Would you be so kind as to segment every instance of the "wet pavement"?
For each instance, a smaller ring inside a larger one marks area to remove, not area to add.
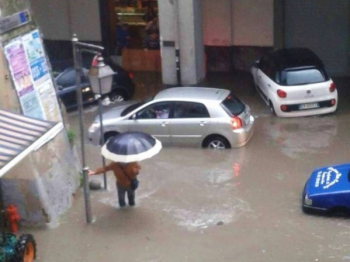
[[[86,225],[83,194],[78,194],[72,208],[62,217],[59,227],[50,230],[26,229],[35,235],[38,245],[38,260],[54,262],[69,261],[128,261],[132,262],[225,261],[251,262],[256,261],[350,261],[350,219],[304,215],[301,210],[301,194],[304,184],[312,170],[320,166],[349,162],[349,136],[350,112],[349,93],[346,79],[336,79],[340,100],[339,110],[333,115],[286,119],[273,117],[268,108],[254,91],[248,74],[216,74],[209,77],[207,82],[202,84],[233,89],[243,101],[250,105],[252,113],[256,118],[255,132],[251,141],[243,148],[218,151],[190,148],[165,148],[154,158],[141,162],[140,186],[137,192],[136,207],[119,209],[117,203],[114,177],[109,173],[107,190],[91,191],[91,200],[94,223]],[[156,76],[149,76],[138,83],[136,99],[141,99],[148,93],[154,94],[159,89],[160,81]],[[86,154],[88,167],[95,168],[101,165],[100,149],[87,143]],[[87,127],[97,112],[97,107],[85,108],[84,120]],[[77,112],[69,112],[68,118],[72,128],[79,132]],[[103,176],[94,176],[101,180]]]

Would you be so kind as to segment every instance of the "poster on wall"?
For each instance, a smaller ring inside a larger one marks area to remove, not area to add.
[[[55,121],[62,121],[62,120],[56,95],[50,72],[49,73],[48,65],[45,54],[39,30],[35,30],[27,34],[22,37],[22,40],[30,67],[32,77],[34,82],[34,86],[38,93],[44,114],[45,114],[46,120]]]
[[[12,41],[9,45],[5,46],[5,54],[7,58],[9,64],[10,70],[12,77],[19,99],[24,115],[40,119],[44,119],[44,115],[41,107],[38,94],[35,89],[33,81],[32,82],[31,72],[28,65],[25,51],[21,39],[17,39]]]
[[[54,121],[61,121],[59,108],[57,102],[56,94],[52,80],[49,78],[37,88],[41,102],[44,113],[45,111],[46,118],[47,120]]]
[[[5,54],[9,63],[11,73],[24,115],[51,121],[61,122],[62,120],[56,95],[50,72],[49,72],[45,54],[39,30],[35,30],[12,41],[12,42],[5,46]]]
[[[38,29],[32,32],[23,36],[22,40],[27,56],[29,64],[31,69],[32,75],[34,81],[37,86],[39,85],[47,79],[51,77],[50,76],[47,65],[43,48]]]

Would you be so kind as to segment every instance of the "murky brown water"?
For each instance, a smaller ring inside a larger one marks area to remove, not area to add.
[[[254,137],[246,147],[223,151],[216,151],[188,148],[164,148],[157,156],[141,163],[140,187],[137,192],[137,204],[136,208],[117,209],[116,193],[112,174],[108,175],[108,190],[99,192],[90,192],[95,223],[89,225],[85,223],[83,195],[79,195],[71,209],[62,219],[58,228],[49,230],[30,230],[35,236],[38,243],[39,260],[52,262],[71,261],[131,261],[153,262],[160,261],[173,262],[184,261],[238,261],[242,262],[265,261],[350,261],[350,219],[320,217],[303,214],[301,210],[301,192],[306,180],[313,169],[320,166],[349,162],[349,117],[350,110],[347,105],[341,106],[335,115],[288,119],[282,119],[271,116],[268,109],[257,95],[240,87],[241,98],[251,106],[253,114],[256,118],[256,127]],[[99,149],[87,144],[87,164],[93,168],[101,165]],[[97,112],[95,108],[86,110],[86,123]],[[69,116],[72,126],[78,130],[76,116],[73,111]]]

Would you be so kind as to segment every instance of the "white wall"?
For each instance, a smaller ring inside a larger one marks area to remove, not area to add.
[[[101,41],[101,30],[100,21],[99,4],[99,0],[70,0],[71,16],[72,29],[72,33],[77,33],[79,40],[86,41],[86,40],[93,41]]]
[[[161,41],[175,41],[175,36],[174,29],[175,31],[174,18],[174,5],[167,1],[159,1],[158,5],[159,9],[162,13],[159,17],[160,33]],[[174,47],[163,47],[163,45],[161,49],[162,65],[162,75],[163,83],[167,84],[171,84],[173,85],[177,83],[176,67],[175,62],[175,51]]]
[[[205,71],[204,70],[204,58],[203,37],[202,33],[197,32],[202,29],[202,19],[200,10],[200,0],[178,0],[179,4],[179,35],[180,49],[181,71],[181,75],[182,83],[190,85],[196,84],[204,78]]]
[[[99,14],[99,7],[98,0],[31,0],[31,5],[34,16],[42,33],[43,33],[45,39],[52,40],[71,40],[73,33],[76,33],[80,41],[101,41],[100,19]]]
[[[31,3],[32,12],[35,19],[41,32],[44,36],[45,39],[54,40],[67,40],[71,39],[70,28],[69,4],[68,0],[32,0]]]
[[[274,19],[273,4],[274,0],[233,0],[233,44],[240,46],[273,46],[273,17]]]
[[[197,83],[201,81],[205,78],[206,73],[204,44],[203,39],[204,39],[202,30],[196,30],[196,27],[194,30],[194,42],[196,47],[195,50],[195,54],[196,58],[195,61],[196,75],[196,79]],[[202,7],[201,0],[198,0],[194,1],[193,13],[194,19],[194,23],[197,27],[202,28],[203,26]]]
[[[231,46],[232,44],[231,10],[232,12],[231,5],[232,7],[231,0],[202,0],[202,10],[203,26],[204,44],[211,46]]]
[[[202,30],[202,21],[200,0],[181,0],[167,1],[159,1],[158,4],[160,15],[160,25],[161,39],[164,41],[173,41],[178,42],[180,53],[181,81],[183,85],[194,85],[201,81],[205,77],[204,62],[204,52]],[[164,46],[163,43],[161,48],[162,62],[162,76],[164,84],[173,85],[179,84],[177,82],[175,51],[175,46]],[[177,21],[178,16],[178,26]]]
[[[214,46],[228,46],[232,45],[241,46],[273,46],[273,0],[202,0],[202,7],[204,42],[205,45]]]

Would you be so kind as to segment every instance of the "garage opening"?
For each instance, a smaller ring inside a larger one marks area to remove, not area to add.
[[[132,71],[155,71],[160,72],[160,45],[159,36],[158,13],[158,4],[157,0],[100,0],[102,35],[103,46],[105,46],[107,54],[111,56],[112,60],[117,64],[121,65],[124,69]]]

